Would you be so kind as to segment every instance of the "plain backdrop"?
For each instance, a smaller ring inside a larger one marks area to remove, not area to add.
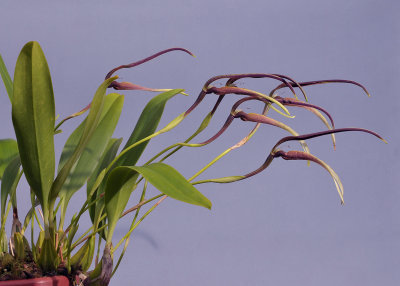
[[[335,84],[306,88],[310,101],[330,111],[338,127],[362,127],[376,131],[387,140],[389,145],[365,133],[337,134],[337,150],[333,151],[330,137],[309,140],[310,151],[332,166],[344,184],[345,205],[341,206],[334,184],[328,173],[317,165],[278,159],[263,173],[251,179],[228,185],[207,184],[197,187],[214,203],[211,211],[169,199],[165,201],[144,221],[133,235],[125,257],[111,285],[370,285],[399,285],[400,281],[399,158],[399,117],[400,39],[399,2],[394,0],[270,1],[215,0],[79,1],[25,1],[1,0],[0,5],[0,52],[12,75],[20,49],[26,42],[34,40],[40,43],[46,55],[52,75],[57,113],[62,118],[86,106],[107,72],[115,66],[135,61],[169,47],[185,47],[197,55],[196,59],[176,51],[137,68],[118,72],[122,80],[156,88],[184,88],[190,97],[178,96],[168,103],[160,127],[166,124],[190,105],[207,79],[217,74],[258,72],[286,74],[300,81],[340,78],[358,81],[364,84],[372,95],[369,99],[357,86]],[[199,178],[203,179],[243,174],[255,169],[263,162],[271,148],[286,132],[264,125],[250,142],[217,163]],[[184,149],[167,161],[188,178],[219,154],[242,139],[254,125],[236,120],[231,128],[216,142],[204,149]],[[186,139],[215,102],[215,96],[208,96],[195,112],[174,131],[152,141],[139,164],[163,147]],[[125,105],[115,136],[127,139],[142,109],[154,93],[125,91]],[[324,130],[323,124],[312,114],[292,108],[295,119],[284,119],[273,111],[270,116],[288,123],[300,133]],[[10,106],[4,87],[0,83],[0,138],[14,138],[11,121]],[[208,132],[194,141],[205,140],[220,128],[237,96],[229,96],[223,103]],[[239,86],[267,92],[277,84],[271,80],[239,80]],[[65,123],[64,132],[56,137],[56,151],[58,156],[68,135],[77,126],[79,119]],[[21,214],[27,211],[29,202],[26,185],[17,190]],[[72,198],[70,216],[85,201],[85,190]],[[123,219],[117,228],[115,242],[126,233],[131,217]],[[299,144],[292,142],[281,147],[285,150],[299,150]],[[260,112],[259,106],[247,105],[242,108],[248,112]],[[135,204],[139,195],[135,193],[128,207]],[[89,220],[85,217],[81,227],[89,226]],[[290,96],[288,90],[282,90],[279,95]]]

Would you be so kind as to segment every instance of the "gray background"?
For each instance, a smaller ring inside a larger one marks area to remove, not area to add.
[[[337,127],[357,126],[372,129],[388,140],[388,145],[368,135],[356,133],[337,135],[337,150],[333,151],[329,137],[309,141],[311,151],[332,166],[341,177],[345,190],[345,206],[341,206],[332,180],[326,171],[314,164],[309,167],[303,162],[274,161],[267,171],[246,181],[228,185],[202,185],[198,187],[213,203],[212,212],[168,199],[142,224],[133,236],[122,265],[110,285],[400,285],[399,181],[397,177],[399,150],[399,103],[397,87],[399,76],[399,1],[378,0],[292,1],[82,1],[4,1],[0,2],[0,52],[12,73],[20,49],[29,40],[39,41],[45,52],[51,70],[56,99],[57,112],[62,118],[85,106],[108,71],[115,66],[140,59],[162,49],[177,46],[185,47],[197,55],[196,60],[178,51],[132,70],[117,72],[123,80],[157,88],[185,88],[191,97],[178,96],[169,103],[160,126],[164,125],[190,105],[206,80],[213,75],[228,73],[262,72],[287,74],[300,81],[336,78],[352,79],[364,83],[373,97],[367,98],[359,88],[348,85],[327,85],[307,89],[310,101],[328,109],[336,120]],[[275,142],[287,133],[265,126],[257,134],[253,140],[211,168],[202,178],[243,174],[259,166]],[[241,139],[253,125],[237,121],[218,142],[202,150],[184,150],[169,162],[188,178],[215,156]],[[216,99],[211,95],[177,130],[150,142],[149,149],[158,152],[162,145],[184,140],[198,124]],[[127,91],[123,113],[114,136],[129,136],[141,109],[153,94]],[[314,117],[306,112],[290,109],[298,116],[293,120],[283,120],[301,133],[323,130],[324,126]],[[0,137],[14,137],[10,117],[10,106],[4,87],[0,84]],[[266,92],[276,84],[270,80],[242,80],[238,85]],[[212,124],[208,136],[220,127],[236,97],[227,99]],[[78,124],[76,120],[66,125],[56,141],[59,154],[68,134]],[[118,226],[116,240],[123,235],[130,222],[125,218]],[[85,194],[78,194],[72,201],[71,212],[82,203]],[[26,187],[19,190],[21,209],[27,204]],[[282,146],[284,150],[299,149],[295,142]],[[244,110],[260,111],[249,105]],[[275,113],[270,113],[275,119],[282,119]],[[290,96],[289,91],[281,91],[284,96]],[[195,141],[207,138],[207,134]]]

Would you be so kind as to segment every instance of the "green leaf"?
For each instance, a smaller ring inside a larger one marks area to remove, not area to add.
[[[107,242],[111,242],[112,236],[116,226],[116,224],[120,217],[128,202],[130,196],[135,187],[136,181],[138,176],[137,172],[129,168],[125,167],[118,167],[111,171],[106,183],[104,201],[105,199],[105,207],[107,215],[108,223],[108,229]]]
[[[13,161],[10,162],[10,163],[5,170],[3,179],[1,183],[1,218],[3,218],[6,210],[6,205],[8,196],[12,197],[15,192],[20,176],[19,175],[19,171],[21,164],[20,159],[19,157],[15,157]]]
[[[4,229],[0,230],[0,253],[7,253],[8,251],[8,241],[6,233]]]
[[[102,115],[98,124],[89,141],[78,160],[71,170],[65,182],[60,191],[59,196],[62,200],[62,213],[64,214],[69,201],[73,194],[83,186],[98,164],[105,149],[113,133],[119,119],[122,109],[124,96],[117,94],[110,94],[106,96]],[[66,147],[66,152],[69,152],[71,146],[76,148],[76,144],[71,144],[67,140]],[[75,137],[76,133],[71,135]]]
[[[183,91],[183,89],[175,89],[160,94],[151,99],[148,103],[143,110],[133,131],[124,148],[125,149],[136,142],[154,133],[159,123],[163,113],[166,104],[169,99]],[[131,166],[135,165],[146,147],[150,140],[147,141],[140,144],[131,150],[128,151],[116,164],[116,166],[127,165]]]
[[[125,208],[131,193],[135,186],[137,177],[139,173],[151,184],[163,193],[175,199],[188,203],[205,207],[211,210],[211,202],[202,194],[176,170],[170,166],[163,163],[156,163],[144,166],[125,166],[115,168],[110,174],[107,181],[105,189],[105,200],[106,210],[109,226],[107,238],[107,242],[111,242],[112,237],[116,224]]]
[[[82,122],[71,134],[67,140],[63,148],[58,167],[58,173],[63,168],[66,162],[70,159],[73,154],[76,147],[78,145],[83,133],[87,121],[86,117]],[[115,93],[111,93],[106,96],[104,100],[104,103],[100,117],[100,123],[104,119],[105,115],[110,111],[111,106],[115,104],[116,100],[123,95],[120,95]]]
[[[15,232],[12,237],[13,238],[14,246],[14,254],[17,259],[21,260],[25,260],[27,250],[28,251],[30,251],[29,244],[25,237],[20,233],[19,232]]]
[[[95,234],[88,239],[85,243],[71,258],[70,262],[72,266],[77,270],[80,266],[82,269],[82,271],[86,272],[89,268],[91,266],[94,254],[96,238]]]
[[[95,170],[92,174],[87,183],[87,195],[89,199],[89,204],[95,199],[96,199],[99,192],[94,190],[94,193],[91,193],[96,181],[100,174],[112,161],[115,157],[120,145],[122,141],[122,138],[117,139],[113,138],[109,140],[109,142]],[[94,222],[95,212],[100,209],[97,208],[97,204],[93,204],[89,209],[89,212],[92,222]]]
[[[59,161],[57,173],[59,173],[71,157],[78,144],[81,137],[86,123],[86,118],[71,134],[67,140],[63,148]]]
[[[57,268],[60,259],[55,248],[54,242],[51,238],[47,238],[45,237],[41,246],[41,249],[39,257],[38,262],[39,265],[42,270],[48,272],[55,271]]]
[[[97,165],[95,170],[92,174],[87,183],[87,188],[88,196],[90,191],[94,185],[96,179],[102,170],[106,169],[106,168],[112,161],[115,157],[122,142],[123,138],[111,138],[108,143],[106,148],[102,156]]]
[[[19,56],[16,64],[14,78],[12,110],[12,117],[22,164],[26,179],[40,201],[44,212],[47,213],[48,207],[48,198],[55,171],[54,144],[54,135],[55,113],[53,90],[49,69],[43,52],[40,46],[37,42],[29,42],[23,48]]]
[[[13,83],[2,58],[0,54],[0,74],[2,78],[4,84],[10,100],[10,102],[12,102],[13,92]]]
[[[114,77],[103,82],[99,87],[96,92],[92,101],[90,111],[86,120],[83,130],[82,134],[76,147],[72,154],[63,166],[56,178],[51,188],[51,200],[53,204],[73,167],[85,149],[97,127],[101,118],[105,97],[106,90],[112,81],[118,78]]]
[[[161,163],[154,163],[149,165],[140,167],[137,166],[133,167],[126,167],[132,169],[140,173],[146,180],[160,191],[165,194],[172,198],[188,203],[205,207],[211,209],[212,203],[189,182],[175,169],[167,164]]]
[[[3,139],[1,140],[0,141],[0,179],[2,179],[4,171],[8,164],[17,156],[18,156],[18,147],[17,142],[13,139]]]

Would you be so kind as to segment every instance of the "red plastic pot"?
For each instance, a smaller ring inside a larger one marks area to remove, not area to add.
[[[18,280],[0,281],[0,286],[69,286],[69,280],[64,276],[54,276],[52,277],[46,277],[30,279]]]

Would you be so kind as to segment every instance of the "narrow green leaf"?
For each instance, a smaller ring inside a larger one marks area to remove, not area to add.
[[[38,200],[34,198],[34,194],[33,197],[31,192],[31,207],[27,213],[25,217],[23,227],[23,232],[26,229],[31,219],[35,212],[35,208],[39,205],[39,201]]]
[[[7,69],[0,53],[0,74],[1,76],[7,92],[11,103],[12,103],[13,91],[13,83]]]
[[[94,256],[95,242],[96,236],[91,236],[79,250],[71,257],[70,262],[72,266],[77,270],[80,266],[81,268],[83,269],[81,270],[86,272],[92,263],[93,257]]]
[[[206,183],[230,183],[238,181],[247,178],[244,176],[229,176],[227,177],[223,177],[219,178],[202,180],[194,182],[191,183],[194,185]]]
[[[7,253],[8,249],[8,242],[7,235],[5,231],[6,230],[1,230],[0,233],[0,253]]]
[[[10,199],[11,198],[16,189],[18,181],[19,181],[19,171],[21,164],[20,159],[19,157],[15,157],[13,161],[10,162],[10,163],[5,170],[3,179],[1,183],[1,218],[3,218],[5,213],[6,207],[7,199],[10,195]]]
[[[18,156],[18,147],[17,142],[13,139],[4,139],[0,140],[0,178],[1,180],[5,169],[10,162],[17,156]]]
[[[89,142],[98,125],[101,116],[104,103],[106,90],[112,81],[118,78],[114,77],[103,82],[99,87],[96,92],[92,101],[91,107],[81,136],[79,142],[71,156],[64,165],[58,174],[51,188],[51,200],[53,204],[58,195],[70,172],[73,167],[83,152],[85,148]]]
[[[103,109],[103,113],[98,124],[89,141],[78,160],[71,170],[60,191],[59,196],[62,200],[62,213],[65,213],[66,208],[72,195],[83,186],[98,164],[105,149],[113,133],[119,119],[122,109],[124,96],[117,94],[108,94],[105,99],[105,105]],[[67,142],[67,150],[68,148],[68,140]]]
[[[63,148],[59,161],[57,173],[59,173],[71,157],[82,136],[84,128],[86,123],[86,119],[79,124],[79,125],[71,134],[68,138]]]
[[[18,58],[15,69],[13,90],[12,117],[22,164],[26,179],[40,201],[44,212],[47,212],[48,206],[48,197],[51,185],[53,181],[55,168],[54,147],[54,136],[55,110],[52,84],[49,69],[43,52],[40,46],[37,42],[29,42],[23,48]]]
[[[124,148],[125,149],[136,142],[154,133],[159,123],[163,113],[166,104],[169,99],[183,91],[183,89],[175,89],[160,94],[151,99],[148,103],[143,110],[133,131]],[[128,151],[116,164],[116,166],[127,165],[131,166],[135,165],[146,147],[150,140],[149,140]]]
[[[71,134],[67,140],[63,148],[58,167],[58,173],[63,168],[66,162],[70,159],[73,154],[76,147],[78,145],[83,133],[87,121],[86,117],[82,122]],[[111,106],[113,106],[118,98],[123,95],[112,93],[106,96],[104,100],[104,105],[100,117],[100,123],[104,119],[105,115],[110,111]]]

